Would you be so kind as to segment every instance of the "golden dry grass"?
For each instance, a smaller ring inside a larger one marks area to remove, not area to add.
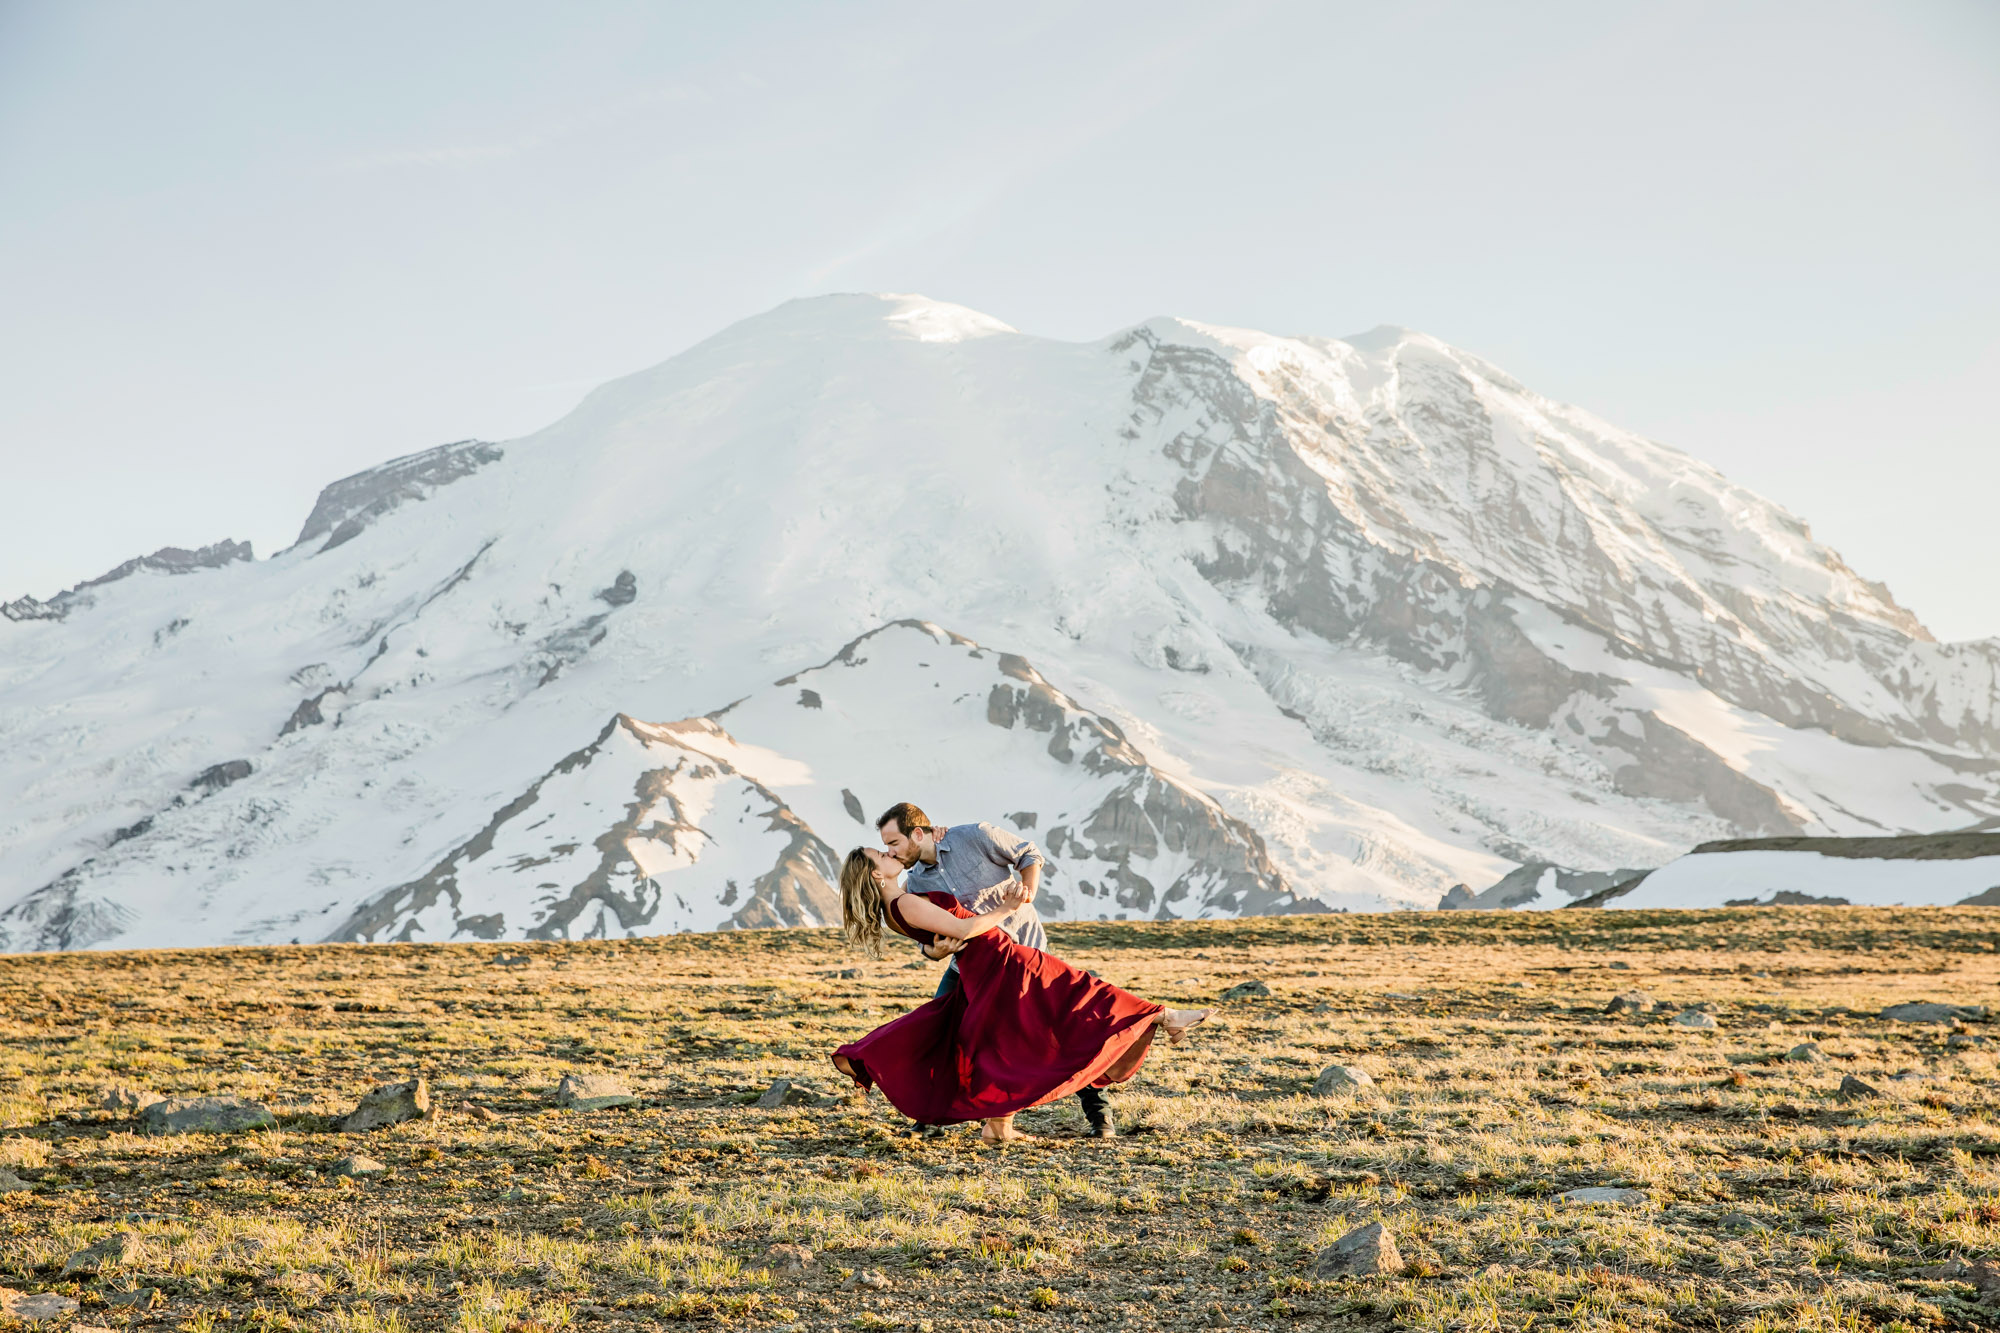
[[[188,1329],[517,1330],[660,1325],[926,1330],[1063,1326],[1486,1329],[1845,1329],[1991,1326],[2000,1316],[1924,1266],[2000,1253],[2000,1097],[1992,1049],[1874,1016],[1882,1005],[1912,998],[1995,1005],[2000,910],[1775,909],[1703,913],[1410,914],[1055,927],[1055,951],[1149,997],[1194,1003],[1248,978],[1268,983],[1113,1095],[1126,1138],[1086,1141],[1074,1101],[1021,1117],[1046,1142],[996,1153],[977,1146],[975,1126],[920,1139],[879,1098],[765,1112],[745,1104],[777,1076],[838,1090],[824,1053],[930,994],[936,971],[907,954],[872,963],[842,955],[830,932],[793,931],[531,946],[364,946],[0,957],[0,1162],[32,1187],[0,1196],[0,1285],[75,1295],[87,1323]],[[94,1102],[106,1085],[261,1097],[278,1111],[280,1128],[236,1136],[143,1137]],[[1411,1270],[1399,1278],[1314,1280],[1312,1254],[1348,1228],[1379,1217],[1396,1233]],[[439,1104],[434,1118],[360,1136],[328,1128],[372,1083],[426,1074]],[[555,1111],[548,1096],[565,1070],[612,1067],[648,1099],[639,1109]],[[1613,993],[1635,988],[1716,1013],[1714,1032],[1602,1012]],[[1376,1095],[1316,1100],[1307,1090],[1327,1063],[1360,1065],[1380,1082]],[[140,1244],[96,1275],[62,1272],[68,1256],[119,1230]],[[1646,1206],[1591,1209],[1555,1197],[1589,1184],[1642,1187]],[[351,1182],[327,1170],[352,1151],[387,1162],[389,1175]],[[818,1253],[805,1275],[772,1272],[777,1243]],[[1883,1088],[1883,1098],[1841,1102],[1831,1094],[1846,1072]],[[1784,1061],[1804,1040],[1819,1040],[1829,1064]]]

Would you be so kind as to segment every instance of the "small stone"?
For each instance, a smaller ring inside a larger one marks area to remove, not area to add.
[[[164,1295],[158,1287],[143,1287],[131,1291],[108,1293],[105,1298],[108,1305],[116,1307],[130,1307],[142,1310],[149,1310],[164,1303]]]
[[[1967,1006],[1928,1002],[1912,1002],[1884,1007],[1880,1016],[1888,1020],[1913,1023],[1949,1024],[1955,1020],[1983,1020],[1989,1011],[1983,1006]]]
[[[1849,1100],[1880,1097],[1879,1090],[1850,1074],[1844,1077],[1835,1094],[1842,1100]]]
[[[478,1106],[469,1106],[466,1113],[472,1120],[482,1123],[491,1124],[500,1121],[500,1116],[489,1108]]]
[[[1713,1030],[1718,1026],[1713,1016],[1698,1009],[1687,1009],[1676,1015],[1670,1020],[1672,1024],[1680,1027],[1698,1030]]]
[[[0,1168],[0,1195],[30,1191],[32,1186],[21,1179],[12,1170],[5,1168]]]
[[[1252,979],[1231,986],[1221,992],[1221,997],[1226,1000],[1234,1000],[1270,996],[1272,992],[1268,985],[1259,980]]]
[[[54,1293],[24,1293],[14,1289],[0,1288],[0,1314],[29,1322],[37,1322],[56,1319],[76,1311],[78,1304],[76,1300]]]
[[[335,1128],[344,1132],[362,1132],[375,1130],[413,1119],[427,1118],[431,1111],[431,1100],[426,1078],[419,1076],[408,1081],[379,1085],[366,1094],[354,1111],[336,1121]]]
[[[1807,1041],[1794,1046],[1787,1054],[1786,1059],[1793,1062],[1812,1063],[1825,1063],[1829,1058],[1817,1041]]]
[[[511,967],[526,967],[530,962],[529,956],[507,953],[501,953],[492,958],[489,965]]]
[[[1613,1014],[1624,1013],[1642,1014],[1653,1007],[1653,999],[1648,993],[1634,990],[1618,994],[1605,1006],[1605,1012]]]
[[[1649,1197],[1644,1190],[1616,1187],[1585,1187],[1568,1191],[1559,1196],[1562,1201],[1582,1204],[1628,1206],[1645,1204]]]
[[[356,1154],[344,1157],[332,1165],[328,1172],[334,1176],[357,1177],[380,1174],[388,1170],[387,1165],[363,1155]]]
[[[1717,1219],[1717,1225],[1732,1230],[1765,1230],[1764,1225],[1752,1216],[1741,1212],[1731,1212]]]
[[[767,1251],[766,1261],[775,1273],[794,1274],[801,1273],[814,1266],[815,1262],[814,1252],[809,1248],[792,1244],[776,1244]]]
[[[1353,1066],[1330,1065],[1320,1073],[1312,1089],[1312,1096],[1326,1097],[1374,1089],[1376,1085],[1372,1077],[1363,1069]]]
[[[150,1091],[121,1087],[104,1089],[101,1093],[98,1104],[99,1109],[115,1113],[135,1114],[148,1106],[164,1100],[162,1095]]]
[[[1620,960],[1614,960],[1607,965],[1611,970],[1631,970],[1630,964]]]
[[[99,1272],[106,1264],[121,1265],[135,1257],[140,1247],[139,1237],[130,1232],[115,1232],[108,1237],[85,1249],[71,1254],[64,1263],[61,1275],[66,1277],[74,1273],[94,1274]]]
[[[138,1119],[142,1127],[151,1134],[227,1133],[276,1127],[276,1120],[266,1104],[233,1096],[212,1096],[191,1098],[170,1098],[151,1104],[139,1112]]]
[[[1323,1278],[1401,1273],[1405,1266],[1391,1232],[1379,1220],[1351,1230],[1317,1255],[1314,1261],[1314,1277]]]
[[[1984,1047],[1987,1043],[1985,1038],[1964,1034],[1956,1033],[1947,1038],[1946,1045],[1947,1049],[1956,1050]]]
[[[782,1078],[774,1080],[767,1090],[754,1103],[757,1108],[770,1109],[794,1105],[817,1106],[825,1104],[829,1099],[810,1088]]]
[[[889,1278],[878,1269],[873,1270],[865,1269],[856,1272],[841,1284],[843,1289],[863,1288],[880,1290],[889,1288],[892,1284]]]
[[[555,1099],[558,1106],[584,1111],[635,1105],[640,1101],[620,1080],[611,1075],[598,1073],[573,1073],[564,1076],[556,1090]]]
[[[822,975],[828,978],[849,980],[861,978],[863,974],[861,968],[847,968],[827,972]]]

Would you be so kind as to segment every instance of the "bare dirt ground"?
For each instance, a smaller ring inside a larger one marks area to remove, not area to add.
[[[342,946],[0,957],[0,1172],[0,1286],[80,1301],[51,1327],[524,1330],[689,1325],[760,1329],[1023,1329],[1064,1326],[1427,1329],[1904,1329],[2000,1325],[1972,1272],[1945,1263],[2000,1253],[2000,1089],[1986,1025],[1889,1022],[1881,1007],[1913,999],[2000,1006],[2000,909],[1805,909],[1688,913],[1411,914],[1052,927],[1054,951],[1146,996],[1193,1005],[1247,980],[1265,983],[1112,1095],[1124,1138],[1087,1140],[1074,1100],[1021,1116],[1040,1143],[984,1150],[972,1125],[924,1139],[880,1100],[844,1091],[825,1061],[832,1046],[929,997],[938,969],[902,952],[877,963],[842,954],[831,931],[791,931],[540,945]],[[119,1085],[171,1094],[235,1093],[269,1103],[278,1127],[231,1135],[143,1136],[127,1114],[96,1109],[101,1089]],[[1381,1219],[1408,1265],[1399,1276],[1315,1277],[1314,1255],[1350,1228]],[[418,1074],[431,1082],[433,1115],[363,1135],[330,1128],[373,1085]],[[644,1102],[590,1113],[553,1107],[554,1085],[570,1070],[617,1073]],[[831,1093],[825,1105],[762,1110],[748,1104],[779,1076]],[[1331,1063],[1367,1070],[1375,1090],[1313,1097],[1314,1078]],[[1575,1187],[1632,1187],[1643,1202],[1591,1206],[1559,1197]],[[1659,1012],[1607,1014],[1607,1001],[1633,989],[1665,1002]],[[388,1168],[358,1180],[331,1171],[356,1152]],[[71,1259],[121,1232],[123,1257]],[[1712,1030],[1670,1021],[1705,1004]],[[1877,1095],[1836,1096],[1849,1074]],[[1785,1058],[1814,1040],[1824,1063]]]

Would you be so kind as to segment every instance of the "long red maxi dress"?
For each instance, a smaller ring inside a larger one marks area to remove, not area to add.
[[[971,940],[957,956],[962,984],[834,1052],[851,1060],[859,1085],[876,1085],[901,1113],[922,1124],[942,1124],[998,1117],[1058,1100],[1087,1085],[1101,1087],[1131,1078],[1143,1062],[1163,1006],[1150,1003],[1039,950],[1023,946],[997,927]],[[931,943],[933,934],[909,926],[896,911],[900,896],[887,911],[891,928],[922,943]],[[928,892],[920,896],[964,919],[974,916],[946,892]]]

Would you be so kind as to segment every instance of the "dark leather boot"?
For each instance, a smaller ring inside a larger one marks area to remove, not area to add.
[[[1106,1096],[1100,1088],[1086,1088],[1079,1091],[1078,1096],[1088,1127],[1088,1136],[1100,1139],[1111,1139],[1117,1137],[1117,1129]]]

